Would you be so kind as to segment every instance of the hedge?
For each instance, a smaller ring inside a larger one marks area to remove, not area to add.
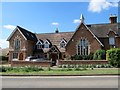
[[[106,51],[104,50],[98,50],[94,53],[93,58],[95,60],[105,60],[106,58]]]
[[[106,59],[110,61],[109,62],[112,66],[116,67],[120,67],[120,48],[115,48],[113,49],[107,50]]]

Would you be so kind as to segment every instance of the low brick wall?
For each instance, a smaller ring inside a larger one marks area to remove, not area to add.
[[[108,64],[108,61],[106,60],[59,60],[58,63],[58,65],[68,64],[72,65],[76,65],[85,64],[83,65],[88,64],[96,65],[99,64]]]
[[[37,62],[33,61],[12,61],[11,64],[11,66],[15,67],[28,66],[37,66],[46,67],[50,67],[51,65],[51,61],[41,61]]]

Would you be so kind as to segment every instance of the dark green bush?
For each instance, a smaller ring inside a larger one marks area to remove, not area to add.
[[[106,51],[104,50],[98,50],[94,53],[93,58],[95,60],[102,60],[106,59]]]
[[[0,56],[0,57],[2,60],[6,60],[7,62],[8,58],[9,57],[4,56]]]
[[[107,54],[106,59],[109,60],[109,62],[112,66],[116,67],[120,67],[120,48],[115,48],[113,49],[107,50],[107,52],[106,56]]]
[[[71,60],[92,60],[93,58],[93,53],[88,54],[90,55],[77,55],[71,56]]]

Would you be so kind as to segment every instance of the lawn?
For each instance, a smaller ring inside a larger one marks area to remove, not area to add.
[[[50,70],[46,70],[48,69],[42,71],[38,71],[26,72],[22,71],[18,72],[10,71],[4,72],[0,72],[0,74],[5,75],[94,75],[92,74],[96,75],[100,75],[107,74],[107,75],[116,74],[117,76],[118,72],[118,69],[116,68],[94,68],[96,69],[91,70],[93,69],[79,70],[72,70],[68,71],[60,69],[52,70],[54,69]]]

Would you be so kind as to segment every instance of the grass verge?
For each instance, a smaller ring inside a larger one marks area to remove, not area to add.
[[[1,75],[101,75],[108,74],[106,75],[116,74],[117,76],[118,72],[118,69],[116,68],[111,68],[113,69],[109,68],[106,69],[105,67],[104,69],[100,68],[99,69],[95,69],[91,70],[91,69],[84,70],[74,71],[76,70],[68,71],[63,70],[63,72],[61,69],[57,70],[48,70],[40,71],[34,72],[36,71],[30,72],[23,72],[25,71],[17,72],[12,71],[4,72],[0,72]]]

